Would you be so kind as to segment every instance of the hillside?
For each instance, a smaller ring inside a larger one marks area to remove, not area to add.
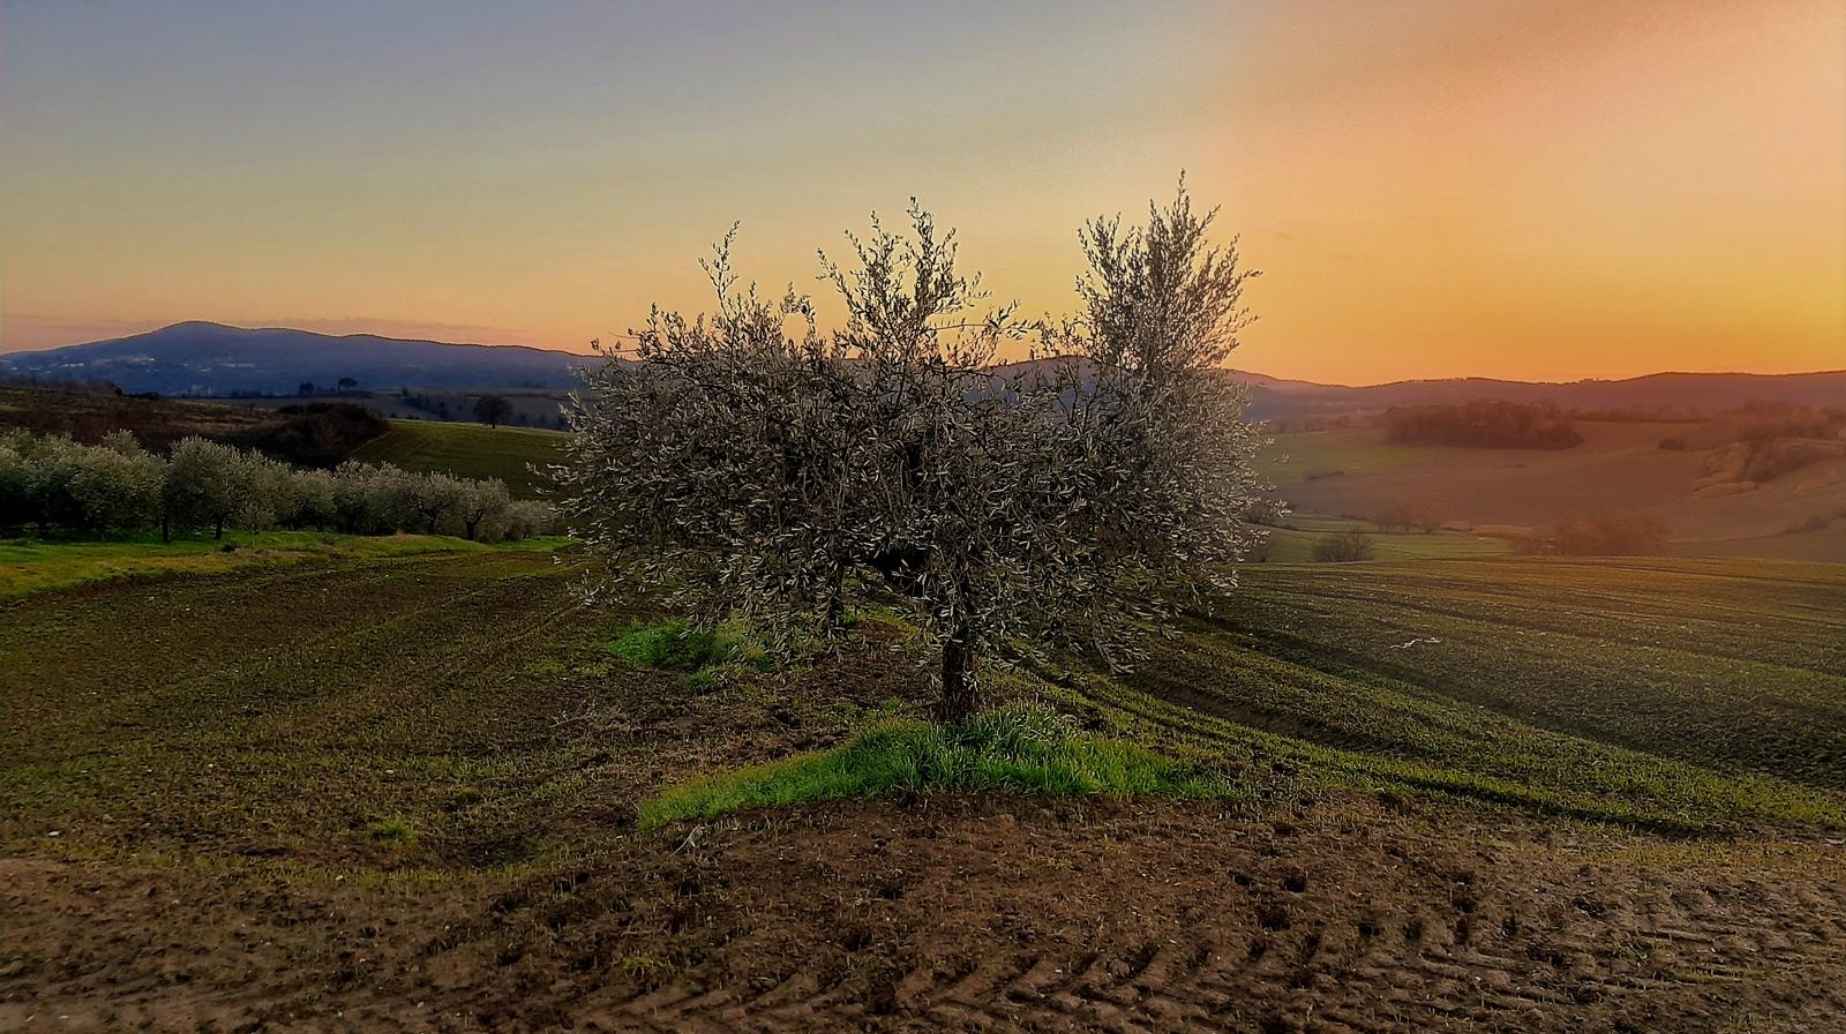
[[[106,380],[129,392],[218,396],[240,393],[294,394],[304,381],[326,389],[350,377],[363,389],[394,392],[397,388],[562,391],[577,386],[573,371],[597,360],[592,356],[521,346],[491,346],[358,335],[336,336],[283,328],[249,329],[193,320],[139,335],[37,351],[0,354],[0,375],[72,380]],[[1488,399],[1549,404],[1576,411],[1644,411],[1711,415],[1752,401],[1805,406],[1846,406],[1846,371],[1777,375],[1725,373],[1661,373],[1626,379],[1548,383],[1472,377],[1407,381],[1356,387],[1283,379],[1246,371],[1232,371],[1252,386],[1251,416],[1264,420],[1294,420],[1382,410],[1394,405]]]
[[[411,471],[439,471],[471,478],[497,478],[503,480],[516,497],[532,498],[549,482],[538,470],[563,461],[566,436],[559,432],[472,424],[392,420],[388,431],[359,448],[350,458],[373,463],[389,463]]]
[[[1461,402],[1486,399],[1549,405],[1573,412],[1636,412],[1691,416],[1712,415],[1754,402],[1794,406],[1846,406],[1846,370],[1782,375],[1726,373],[1661,373],[1620,380],[1586,380],[1571,382],[1532,382],[1473,377],[1406,381],[1360,387],[1332,386],[1239,373],[1252,387],[1251,415],[1261,420],[1289,420],[1376,411],[1399,405]]]
[[[385,432],[387,423],[358,405],[339,401],[309,400],[266,408],[126,397],[109,392],[17,387],[0,384],[0,428],[17,427],[40,433],[61,434],[92,445],[113,430],[129,430],[146,447],[163,452],[182,438],[194,435],[257,451],[298,465],[331,468],[367,440]]]
[[[400,387],[568,389],[576,384],[573,371],[594,357],[521,346],[490,346],[357,335],[336,336],[282,328],[249,329],[197,321],[180,323],[139,335],[45,350],[0,355],[0,373],[56,379],[108,381],[131,393],[152,392],[209,396],[239,393],[293,394],[304,381],[328,388],[349,377],[366,389],[395,390]]]
[[[1378,428],[1364,427],[1280,434],[1263,467],[1283,497],[1301,512],[1372,518],[1404,507],[1443,523],[1531,529],[1598,514],[1647,513],[1660,517],[1679,546],[1689,552],[1834,560],[1846,558],[1846,459],[1823,460],[1767,481],[1714,484],[1709,472],[1721,458],[1722,447],[1698,448],[1700,424],[1576,421],[1584,444],[1563,450],[1498,449],[1387,444]],[[1663,439],[1694,437],[1693,448],[1661,449]]]

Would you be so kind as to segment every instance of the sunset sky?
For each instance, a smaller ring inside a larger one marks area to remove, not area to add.
[[[736,219],[745,275],[816,292],[814,252],[915,195],[962,233],[964,261],[1032,314],[1071,308],[1078,222],[1169,196],[1180,169],[1264,274],[1247,297],[1261,317],[1233,364],[1276,375],[1348,383],[1466,374],[1547,379],[1626,376],[1666,369],[1782,372],[1846,367],[1846,12],[1839,2],[1356,2],[991,4],[843,3],[776,12],[770,3],[164,3],[0,1],[0,347],[33,348],[130,333],[185,319],[576,348],[641,322],[650,301],[693,310],[707,303],[696,259]]]

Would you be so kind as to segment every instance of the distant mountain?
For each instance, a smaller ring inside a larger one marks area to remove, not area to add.
[[[247,329],[206,322],[185,322],[140,335],[32,352],[0,354],[0,374],[59,380],[107,380],[127,391],[220,396],[236,393],[292,394],[304,380],[329,389],[348,376],[365,389],[385,392],[403,386],[426,389],[566,390],[576,385],[574,370],[598,361],[596,357],[522,346],[490,346],[357,335],[334,336],[289,329]],[[1718,412],[1756,401],[1819,406],[1846,406],[1846,371],[1784,375],[1663,373],[1627,379],[1555,383],[1469,378],[1406,381],[1363,387],[1328,385],[1233,370],[1252,387],[1252,416],[1264,419],[1286,419],[1380,410],[1395,405],[1485,399],[1545,403],[1580,411],[1677,411],[1689,414]]]
[[[1230,375],[1250,386],[1250,415],[1257,419],[1276,420],[1378,412],[1393,406],[1487,400],[1555,405],[1568,411],[1711,415],[1754,402],[1826,407],[1846,407],[1846,371],[1775,375],[1727,373],[1661,373],[1626,379],[1564,382],[1533,382],[1474,377],[1401,381],[1369,386],[1332,385],[1274,377],[1249,371],[1231,370]],[[1042,359],[1004,365],[1000,370],[1010,374],[1068,360]]]
[[[106,380],[132,393],[153,391],[169,395],[229,395],[235,393],[293,393],[303,381],[330,388],[348,376],[362,388],[381,391],[405,386],[439,389],[475,388],[561,390],[575,386],[574,369],[596,360],[588,356],[523,346],[490,346],[357,335],[334,336],[290,329],[248,329],[197,321],[176,324],[143,334],[40,351],[0,354],[0,374],[62,380]]]

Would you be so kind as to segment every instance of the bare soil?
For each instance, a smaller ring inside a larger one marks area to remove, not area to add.
[[[1412,793],[1300,786],[1254,805],[951,797],[836,804],[637,832],[633,807],[668,781],[834,743],[891,699],[917,706],[919,679],[877,626],[840,661],[719,692],[695,692],[682,675],[624,670],[604,650],[612,621],[571,603],[572,569],[542,556],[487,554],[99,586],[25,598],[0,615],[0,1030],[581,1031],[1605,1031],[1820,1032],[1846,1029],[1846,850],[1837,831],[1795,828],[1680,839]]]
[[[595,861],[529,878],[416,886],[300,880],[259,860],[214,871],[9,859],[0,862],[7,940],[0,976],[0,1029],[441,1030],[776,1030],[1679,1031],[1826,1031],[1846,1026],[1846,853],[1828,842],[1685,844],[1607,832],[1339,797],[1285,817],[1230,818],[1201,805],[945,800],[837,806],[632,837]]]

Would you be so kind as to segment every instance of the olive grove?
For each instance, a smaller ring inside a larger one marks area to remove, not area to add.
[[[220,539],[226,529],[320,529],[361,534],[387,534],[399,531],[453,534],[488,541],[523,538],[548,531],[554,523],[550,507],[540,502],[512,499],[503,482],[406,471],[388,464],[344,463],[335,471],[296,468],[262,454],[197,437],[183,439],[164,457],[145,449],[126,431],[114,432],[93,446],[66,437],[0,430],[0,536],[29,528],[40,534],[115,535],[160,530],[163,539],[190,532],[207,532]]]

